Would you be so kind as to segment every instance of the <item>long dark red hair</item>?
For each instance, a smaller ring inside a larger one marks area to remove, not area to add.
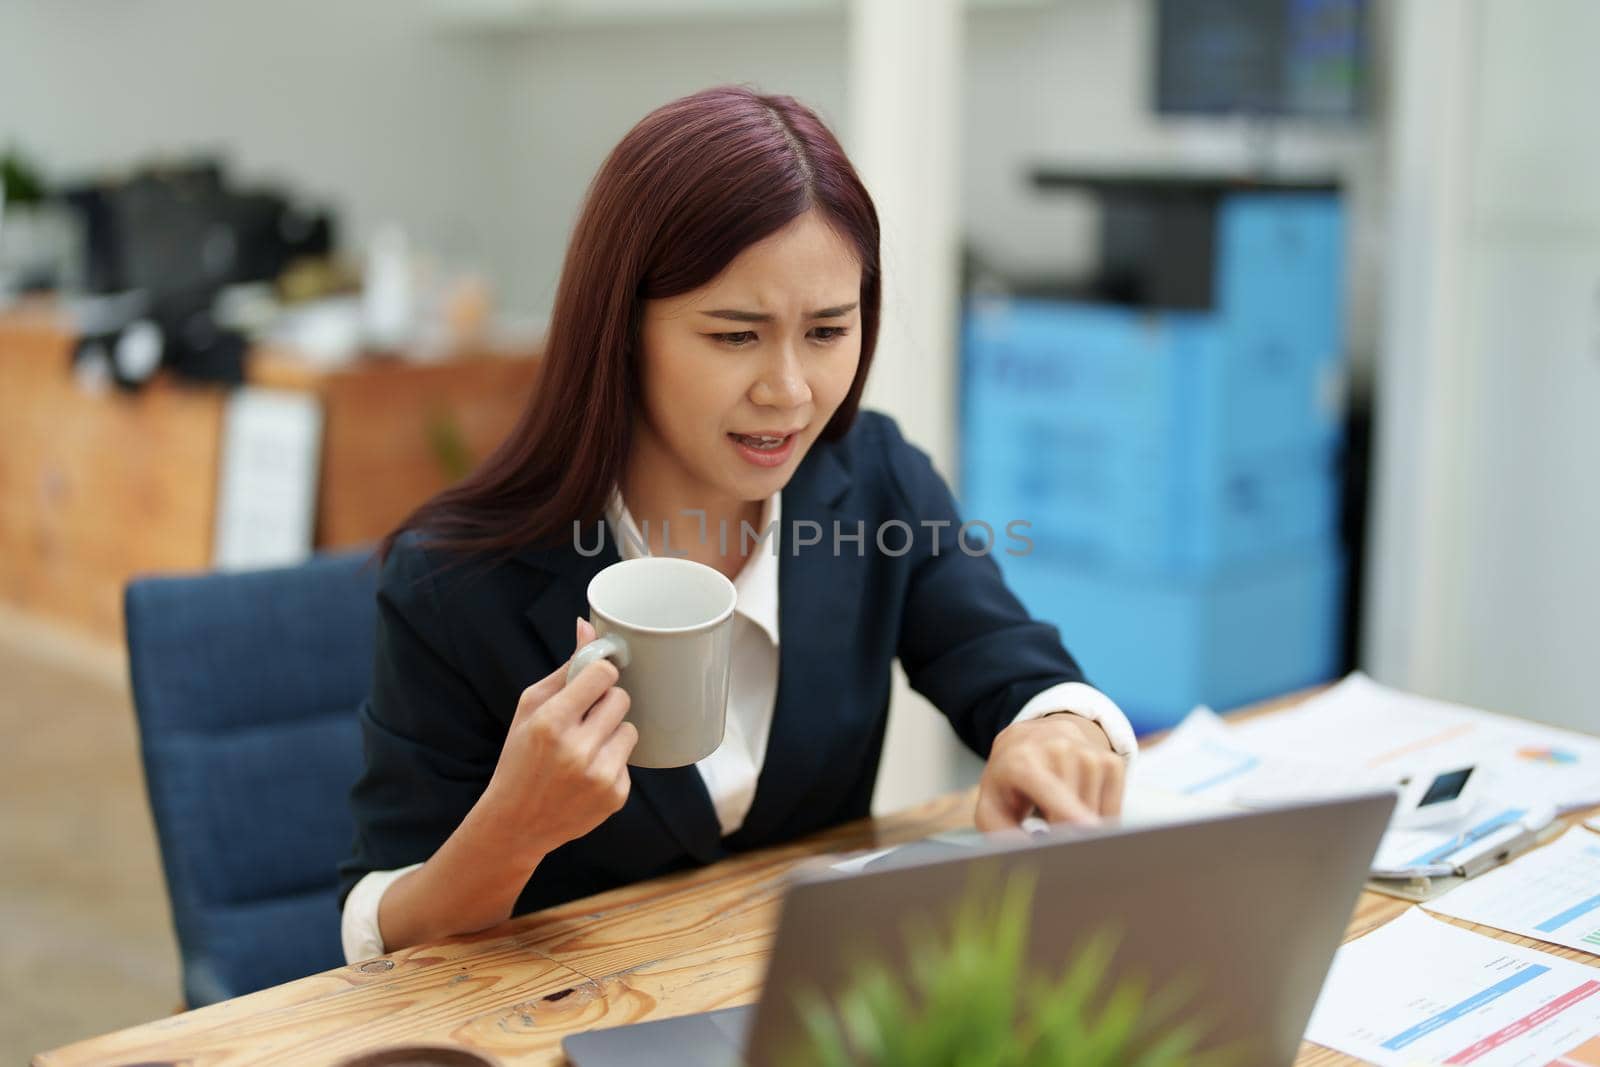
[[[612,151],[592,181],[567,251],[547,334],[542,370],[532,398],[511,434],[472,474],[422,505],[382,543],[383,556],[405,529],[419,529],[429,545],[500,556],[529,545],[550,545],[571,536],[573,521],[596,521],[623,473],[640,393],[640,331],[643,301],[680,295],[709,283],[742,251],[814,208],[854,247],[862,265],[860,363],[848,394],[821,434],[824,441],[842,437],[854,421],[874,352],[880,316],[879,225],[874,205],[838,142],[813,111],[789,97],[729,86],[709,89],[664,105],[643,118]]]

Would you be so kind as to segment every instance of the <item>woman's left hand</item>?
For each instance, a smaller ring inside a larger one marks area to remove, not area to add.
[[[1112,751],[1105,733],[1092,720],[1069,713],[1058,713],[1014,724],[997,735],[980,781],[975,818],[977,829],[987,832],[1015,828],[1035,810],[1049,823],[1097,824],[1103,816],[1116,816],[1121,810],[1125,765],[1123,758]]]

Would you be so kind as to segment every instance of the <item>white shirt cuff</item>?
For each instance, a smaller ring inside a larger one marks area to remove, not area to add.
[[[385,950],[379,924],[379,909],[382,897],[391,885],[402,876],[423,865],[419,863],[395,870],[371,871],[359,880],[346,898],[341,917],[341,939],[346,962],[352,964],[383,955]]]
[[[1055,685],[1037,694],[1027,702],[1013,719],[1012,724],[1038,718],[1048,714],[1066,712],[1080,716],[1098,724],[1107,736],[1114,752],[1131,761],[1137,753],[1138,745],[1132,725],[1120,708],[1104,693],[1083,682],[1068,682]]]

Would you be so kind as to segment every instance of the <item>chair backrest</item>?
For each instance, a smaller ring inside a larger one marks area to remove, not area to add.
[[[341,965],[336,866],[348,851],[354,834],[347,796],[363,765],[356,709],[369,690],[372,666],[377,568],[363,551],[319,557],[301,566],[255,572],[141,579],[128,584],[124,602],[132,686],[146,777],[180,949],[186,1001],[195,1007]]]

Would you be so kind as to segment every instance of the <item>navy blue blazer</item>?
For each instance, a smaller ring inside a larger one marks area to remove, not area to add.
[[[779,680],[768,748],[749,813],[740,829],[725,838],[696,768],[634,769],[627,804],[593,831],[549,853],[533,874],[513,909],[518,914],[810,833],[867,815],[885,733],[893,659],[900,658],[911,684],[947,716],[962,741],[981,756],[1030,697],[1057,683],[1085,680],[1052,625],[1033,620],[1007,588],[992,557],[964,553],[957,541],[959,518],[950,491],[924,453],[907,443],[887,416],[863,411],[842,440],[816,443],[782,493],[783,536],[779,569]],[[588,614],[585,589],[592,575],[621,557],[608,531],[600,554],[586,558],[575,546],[525,550],[496,564],[456,566],[410,532],[399,540],[381,571],[373,687],[360,712],[366,767],[351,796],[357,832],[352,854],[341,866],[341,901],[362,874],[425,861],[457,827],[489,782],[522,690],[569,658],[575,646],[574,619]],[[879,551],[874,531],[898,519],[917,535],[909,551],[898,555],[907,533],[891,526]],[[836,521],[844,538],[863,528],[863,541],[832,543]],[[597,534],[590,526],[581,545],[592,552]]]

